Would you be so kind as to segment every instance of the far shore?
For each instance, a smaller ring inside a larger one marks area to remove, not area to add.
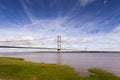
[[[120,51],[61,51],[61,53],[120,53]],[[57,51],[36,51],[24,52],[16,52],[12,51],[14,52],[0,52],[1,53],[57,53]]]

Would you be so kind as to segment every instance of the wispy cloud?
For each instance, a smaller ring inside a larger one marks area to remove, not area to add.
[[[82,6],[86,6],[86,5],[91,3],[95,1],[96,0],[79,0],[79,1]]]
[[[120,33],[120,24],[116,26],[117,27],[113,29],[112,32],[115,33]]]
[[[25,1],[26,0],[19,0],[25,12],[29,18],[31,22],[34,22],[35,18],[31,12],[30,11]],[[28,0],[27,2],[29,2]]]
[[[6,9],[6,7],[2,4],[0,2],[0,9]]]
[[[7,30],[5,29],[0,29],[0,34],[3,34],[1,35],[6,36],[6,39],[4,40],[9,40],[10,37],[13,37],[12,40],[21,39],[28,40],[41,38],[45,37],[48,39],[43,39],[38,41],[32,42],[26,42],[17,44],[15,45],[31,46],[35,46],[52,47],[56,47],[56,36],[59,35],[63,36],[62,39],[63,43],[63,47],[80,49],[82,47],[82,49],[84,49],[83,47],[85,47],[87,46],[89,50],[108,50],[112,49],[109,47],[113,45],[111,44],[116,44],[113,48],[113,50],[117,50],[114,47],[117,46],[119,46],[119,44],[117,44],[120,40],[118,37],[119,37],[118,32],[119,34],[119,26],[117,26],[114,30],[110,32],[105,34],[101,33],[97,34],[88,34],[88,32],[94,29],[95,29],[98,24],[97,22],[89,22],[83,23],[85,24],[78,28],[77,27],[73,27],[76,25],[67,24],[67,19],[61,18],[55,18],[57,19],[53,19],[39,20],[32,22],[34,23],[23,25],[19,30],[16,28],[12,28]],[[18,26],[19,28],[19,25],[9,24],[12,26]],[[77,22],[75,22],[71,24],[75,24]],[[50,38],[49,40],[49,37],[52,37],[52,39]],[[94,47],[97,46],[97,48]],[[1,37],[2,39],[2,36]]]
[[[106,5],[108,1],[106,0],[105,0],[102,2]]]

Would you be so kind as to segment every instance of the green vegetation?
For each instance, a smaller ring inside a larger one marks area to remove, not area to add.
[[[120,78],[108,72],[98,69],[90,69],[91,75],[85,77],[78,75],[79,74],[75,72],[74,69],[68,66],[59,65],[53,64],[35,63],[31,62],[26,62],[22,59],[20,58],[16,58],[0,57],[0,80],[2,79],[3,80],[120,80]]]
[[[23,59],[11,58],[0,58],[0,79],[7,80],[79,80],[79,76],[76,72],[75,73],[73,69],[68,66],[64,66],[60,65],[52,64],[36,63],[28,62],[23,61]]]
[[[88,72],[92,72],[90,73],[92,74],[86,77],[84,77],[82,78],[81,76],[81,80],[120,80],[120,77],[118,77],[113,74],[106,71],[99,69],[93,68],[88,70],[90,71]]]

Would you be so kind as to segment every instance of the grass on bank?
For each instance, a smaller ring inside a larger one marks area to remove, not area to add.
[[[93,68],[88,70],[88,71],[91,72],[91,75],[87,76],[88,77],[84,77],[80,80],[120,80],[120,77],[116,76],[113,74],[104,70]]]
[[[74,69],[68,66],[59,65],[53,64],[35,63],[31,62],[26,62],[22,59],[20,58],[16,58],[0,57],[0,79],[5,80],[120,80],[120,78],[110,73],[99,69],[95,69],[95,68],[88,70],[92,73],[89,76],[85,77],[78,75],[79,74],[75,72]]]
[[[76,72],[75,73],[73,69],[68,66],[65,66],[53,64],[35,63],[31,62],[26,62],[22,59],[12,58],[0,58],[0,79],[11,80],[79,80],[79,76]]]

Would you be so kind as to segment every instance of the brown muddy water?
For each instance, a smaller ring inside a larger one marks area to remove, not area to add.
[[[115,74],[116,75],[120,76],[120,53],[62,53],[61,55],[56,53],[0,53],[0,56],[3,57],[14,57],[23,58],[27,61],[37,62],[48,63],[67,65],[73,67],[75,70],[76,71],[79,73],[86,74],[88,74],[88,71],[86,71],[90,68],[98,68],[106,70]]]

